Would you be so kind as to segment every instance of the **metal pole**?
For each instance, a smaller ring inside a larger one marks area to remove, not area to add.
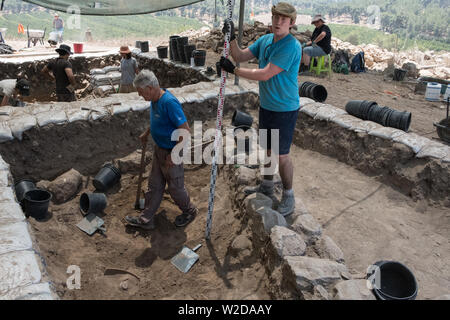
[[[243,35],[243,27],[245,11],[245,0],[240,0],[240,4],[239,21],[239,25],[238,42],[238,46],[241,47]],[[239,77],[237,76],[235,76],[235,85],[239,85]],[[240,65],[239,61],[237,64],[238,68]]]

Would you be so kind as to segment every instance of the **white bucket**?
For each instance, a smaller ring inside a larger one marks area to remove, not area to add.
[[[425,96],[425,99],[429,101],[439,101],[440,99],[441,84],[437,83],[429,82],[427,85]]]
[[[444,97],[444,101],[447,101],[448,97],[449,99],[450,93],[450,86],[447,86],[446,93],[445,91]]]

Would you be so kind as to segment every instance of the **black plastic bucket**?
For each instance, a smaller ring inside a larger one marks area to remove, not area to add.
[[[140,49],[141,47],[141,41],[137,41],[136,40],[135,47]]]
[[[403,81],[407,73],[407,70],[399,69],[395,69],[394,72],[393,80],[396,81]]]
[[[204,50],[194,50],[193,53],[195,66],[204,66],[206,61],[206,51]]]
[[[188,37],[180,37],[176,39],[176,44],[178,53],[179,61],[181,61],[183,63],[187,63],[184,52],[184,46],[188,44]]]
[[[105,194],[103,193],[83,193],[80,198],[80,211],[85,215],[92,213],[101,213],[106,208],[107,204],[107,198]]]
[[[304,82],[300,85],[299,92],[300,97],[307,97],[312,99],[316,101],[317,102],[322,102],[326,101],[328,94],[326,89],[324,86],[310,82]]]
[[[374,264],[379,267],[371,277],[373,280],[380,279],[379,288],[378,288],[376,283],[371,284],[374,286],[373,291],[378,300],[415,300],[417,296],[418,290],[417,282],[412,272],[406,266],[401,263],[393,261],[380,261]]]
[[[158,58],[162,59],[166,59],[168,56],[168,47],[166,46],[158,46],[157,49]]]
[[[252,127],[253,121],[253,117],[246,113],[238,110],[235,110],[232,117],[232,125],[238,128],[243,128],[241,129],[247,130]]]
[[[29,191],[37,189],[35,183],[30,180],[26,179],[22,179],[24,180],[21,180],[15,184],[15,189],[16,197],[19,203],[23,203],[22,202],[24,199],[25,194]]]
[[[411,113],[406,111],[404,112],[399,111],[388,108],[389,111],[387,111],[383,118],[382,124],[387,127],[390,127],[402,130],[408,133],[411,122],[412,117]]]
[[[184,54],[186,62],[186,63],[190,64],[191,58],[194,50],[196,50],[196,46],[195,45],[191,45],[187,44],[188,45],[184,45]]]
[[[247,155],[250,151],[250,136],[240,137],[239,133],[240,131],[238,130],[243,130],[244,132],[249,129],[251,128],[249,127],[241,126],[243,127],[238,127],[234,129],[234,138],[236,146],[237,149],[239,145],[238,141],[240,138],[244,138],[244,150]],[[242,150],[237,150],[240,151]]]
[[[147,41],[141,41],[141,42],[140,46],[141,52],[146,53],[144,52],[149,52],[149,42]]]
[[[27,192],[24,197],[24,206],[25,212],[27,216],[31,216],[38,220],[45,218],[48,211],[50,201],[52,197],[51,193],[47,191],[39,189],[35,189]]]
[[[96,189],[103,192],[106,191],[120,181],[121,175],[120,170],[115,167],[111,164],[106,164],[99,172],[95,177],[93,181],[93,184]]]
[[[169,56],[170,60],[175,61],[178,54],[176,48],[176,39],[180,37],[181,36],[175,35],[169,37]]]
[[[350,114],[363,120],[367,120],[369,119],[369,115],[373,114],[372,109],[373,108],[377,106],[377,103],[373,101],[359,100],[352,100],[347,103],[345,108],[346,112]]]

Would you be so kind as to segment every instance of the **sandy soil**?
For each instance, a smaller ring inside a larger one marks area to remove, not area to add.
[[[108,206],[103,217],[107,231],[107,238],[97,233],[90,237],[78,229],[76,225],[82,218],[79,208],[79,196],[87,190],[92,192],[94,188],[90,182],[87,189],[80,190],[78,196],[63,205],[51,205],[50,211],[52,215],[46,221],[40,222],[30,217],[33,233],[46,261],[49,275],[56,287],[58,295],[63,299],[261,299],[269,299],[265,286],[267,282],[264,270],[255,256],[236,256],[230,250],[230,244],[238,234],[242,233],[240,221],[236,218],[230,201],[228,180],[222,175],[218,177],[211,243],[204,240],[208,201],[210,168],[206,166],[200,167],[192,165],[186,167],[186,184],[192,200],[199,207],[200,215],[191,224],[184,228],[176,228],[172,222],[180,212],[166,193],[156,220],[157,229],[153,231],[140,231],[136,228],[125,226],[123,219],[126,215],[139,214],[134,209],[138,175],[127,174],[122,177],[121,184],[108,193]],[[199,242],[203,245],[197,252],[201,258],[187,274],[180,273],[171,263],[171,258],[181,250],[184,244],[193,249]],[[66,286],[68,275],[66,271],[69,265],[78,265],[81,269],[81,290],[68,290]],[[104,272],[109,268],[119,269],[133,273],[139,280],[125,273],[112,274]],[[123,281],[127,281],[128,289],[124,290],[119,287]],[[86,186],[86,177],[82,186]]]
[[[377,182],[374,178],[366,176],[353,168],[317,153],[304,150],[294,146],[292,150],[292,157],[294,164],[294,189],[297,197],[302,199],[311,213],[324,226],[324,234],[329,235],[343,251],[347,265],[352,272],[365,273],[368,266],[380,260],[395,260],[403,263],[411,269],[417,279],[419,287],[418,299],[429,299],[449,293],[450,283],[450,212],[442,207],[429,207],[424,203],[416,203],[408,197],[393,189]]]

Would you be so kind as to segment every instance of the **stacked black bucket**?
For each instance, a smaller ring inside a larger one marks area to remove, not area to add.
[[[299,93],[300,97],[306,97],[312,99],[317,102],[324,102],[327,98],[328,93],[325,87],[321,85],[310,82],[303,82],[302,84],[301,82],[299,89]]]
[[[411,113],[406,111],[404,112],[399,111],[383,106],[379,106],[376,102],[372,101],[360,100],[353,100],[348,102],[345,108],[348,113],[363,120],[373,121],[386,127],[391,127],[399,129],[408,132],[411,122]]]
[[[169,56],[170,60],[186,64],[191,64],[191,58],[194,58],[194,62],[196,66],[205,66],[206,52],[205,50],[197,50],[195,45],[191,45],[188,41],[188,37],[182,37],[176,35],[169,37]]]

